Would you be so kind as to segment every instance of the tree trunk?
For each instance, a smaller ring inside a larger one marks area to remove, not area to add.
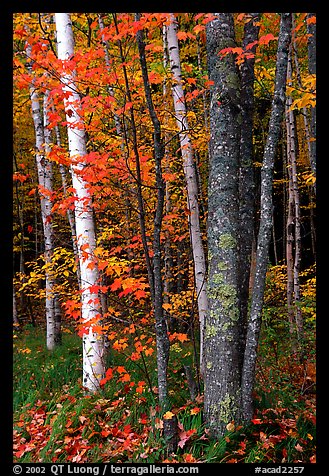
[[[294,257],[292,265],[293,283],[292,287],[294,299],[293,300],[293,312],[297,333],[298,340],[301,345],[303,338],[303,325],[300,304],[300,285],[299,274],[301,258],[301,231],[300,208],[300,203],[297,173],[296,141],[295,122],[294,113],[291,109],[292,102],[292,98],[289,94],[286,101],[286,117],[287,139],[287,157],[289,177],[289,192],[292,196],[292,206],[293,226]],[[288,82],[292,80],[292,61],[291,54],[289,54],[288,62],[287,77]]]
[[[142,31],[138,31],[136,35],[140,58],[146,100],[154,131],[154,149],[157,199],[154,220],[153,247],[154,256],[153,261],[154,291],[154,296],[153,307],[155,318],[158,378],[159,402],[163,411],[170,408],[168,397],[167,371],[169,358],[169,341],[163,307],[163,289],[161,265],[161,243],[160,239],[162,222],[165,192],[165,186],[162,174],[162,163],[164,152],[160,123],[153,105],[151,90],[148,78],[147,66],[145,54],[145,46]],[[177,451],[177,418],[174,416],[173,418],[164,422],[164,437],[166,438],[169,452]],[[136,21],[139,21],[139,14],[136,14]]]
[[[75,258],[76,270],[77,280],[78,284],[78,288],[81,289],[81,279],[79,261],[77,243],[75,225],[74,215],[74,211],[68,208],[67,212],[67,216],[71,231],[73,253]],[[60,163],[59,166],[59,170],[61,178],[62,186],[63,190],[63,194],[66,199],[67,195],[67,176],[66,167]],[[58,147],[61,147],[61,140],[59,127],[57,124],[55,127],[56,143]]]
[[[141,233],[141,237],[142,241],[149,283],[152,302],[154,302],[154,277],[147,239],[145,209],[142,188],[142,183],[139,154],[137,136],[137,130],[135,120],[134,108],[132,106],[129,111],[131,123],[131,127],[133,147],[133,151],[135,156],[136,172],[136,176],[133,177],[136,183],[138,206],[138,215]],[[124,78],[126,94],[128,102],[132,103],[132,100],[127,72],[125,64],[125,58],[121,42],[122,41],[118,40]],[[116,14],[113,14],[113,17],[117,33],[119,33],[117,22]],[[127,134],[125,130],[123,134]],[[125,135],[125,139],[127,142],[127,138]]]
[[[241,328],[240,346],[241,368],[243,363],[243,358],[247,328],[248,310],[249,288],[252,246],[254,234],[255,210],[255,192],[253,158],[253,123],[254,101],[254,82],[255,76],[254,71],[255,57],[245,59],[240,68],[241,80],[241,94],[242,122],[240,143],[239,198],[240,231],[239,242],[240,302],[240,310],[242,323]],[[246,22],[244,28],[244,35],[242,44],[242,48],[246,51],[247,46],[254,43],[258,40],[260,13],[251,13]],[[256,43],[249,51],[254,54],[256,50]]]
[[[289,328],[291,336],[293,336],[295,328],[294,309],[294,279],[293,275],[294,259],[293,255],[294,233],[294,212],[293,189],[290,165],[287,159],[288,185],[288,195],[286,231],[286,255],[287,277],[287,308],[288,314]],[[287,135],[287,149],[290,147],[288,133]],[[287,158],[289,155],[289,151],[287,151]]]
[[[85,167],[84,158],[86,150],[85,128],[79,112],[80,106],[80,98],[75,83],[75,71],[71,68],[65,68],[66,61],[74,58],[74,40],[70,15],[66,13],[56,13],[55,17],[57,34],[58,58],[62,60],[64,69],[61,78],[65,95],[64,103],[66,115],[69,147],[71,162],[72,185],[76,192],[75,221],[81,278],[82,321],[85,327],[85,332],[83,336],[83,385],[88,392],[95,393],[99,388],[99,383],[104,374],[104,351],[103,339],[93,329],[93,325],[101,320],[101,309],[98,294],[92,287],[99,285],[99,277],[97,264],[94,260],[94,250],[96,246],[96,241],[92,202],[88,184],[82,175]],[[89,325],[89,321],[94,322]]]
[[[240,377],[241,367],[240,344],[241,319],[239,307],[240,280],[238,251],[239,231],[239,202],[238,198],[240,131],[242,117],[240,99],[240,82],[238,69],[232,53],[222,58],[218,53],[224,48],[235,46],[234,20],[232,13],[215,13],[216,18],[207,24],[207,47],[209,79],[215,82],[211,89],[210,118],[208,204],[208,279],[207,291],[209,308],[205,319],[204,364],[204,407],[206,424],[214,437],[221,437],[225,433],[227,424],[231,421],[238,421],[240,397]]]
[[[21,325],[20,324],[18,317],[16,302],[16,297],[15,288],[13,285],[13,324],[17,326]]]
[[[177,33],[177,23],[174,15],[171,12],[171,22],[167,27],[167,44],[171,70],[173,76],[172,91],[176,121],[178,127],[182,158],[187,190],[189,217],[190,237],[193,255],[195,280],[200,327],[200,366],[202,369],[204,333],[204,324],[208,303],[206,289],[206,264],[200,224],[200,217],[198,201],[198,188],[192,146],[189,135],[189,128],[182,82],[181,69]]]
[[[260,224],[257,243],[256,267],[250,314],[248,325],[242,379],[242,398],[241,403],[242,419],[247,421],[253,417],[253,400],[252,395],[254,384],[257,350],[261,324],[265,284],[268,261],[269,246],[271,237],[272,215],[272,188],[274,163],[284,109],[289,46],[291,38],[291,13],[282,13],[281,17],[276,66],[274,94],[267,138],[261,172],[261,197]]]
[[[164,259],[164,302],[165,304],[169,303],[169,297],[173,290],[173,274],[172,270],[174,265],[173,263],[172,246],[169,230],[165,230]],[[170,161],[169,138],[169,134],[165,131],[168,124],[168,100],[167,77],[164,77],[163,84],[163,101],[165,109],[165,113],[163,121],[164,129],[164,156],[165,160],[164,167],[166,173],[170,173]],[[172,210],[171,196],[170,191],[171,185],[169,180],[166,180],[165,185],[165,213],[170,214]],[[162,30],[163,46],[163,64],[164,70],[166,70],[169,62],[167,47],[166,32],[166,26],[164,25]],[[172,332],[177,321],[176,317],[171,316],[169,312],[165,310],[165,315],[169,330]]]
[[[46,299],[46,342],[48,350],[53,350],[57,345],[61,343],[61,336],[60,325],[55,321],[61,318],[55,311],[55,300],[59,298],[55,295],[55,282],[52,267],[52,260],[54,245],[54,236],[51,211],[52,207],[52,201],[51,197],[52,191],[52,163],[48,160],[47,155],[49,151],[50,138],[49,136],[50,132],[46,127],[48,123],[47,119],[48,97],[49,94],[47,90],[44,96],[43,108],[44,118],[42,116],[38,93],[37,92],[32,81],[30,88],[30,95],[35,134],[36,156],[36,160],[40,200],[44,239],[44,256],[46,268],[45,273]],[[27,56],[31,57],[31,46],[27,45]],[[28,68],[32,71],[31,63]]]
[[[43,223],[45,247],[45,260],[49,267],[46,271],[46,305],[47,327],[47,348],[52,351],[57,345],[61,344],[61,314],[59,302],[59,297],[56,291],[56,284],[55,271],[51,265],[54,248],[54,232],[52,220],[52,201],[51,194],[53,190],[53,169],[52,162],[47,158],[51,150],[51,132],[48,128],[49,90],[44,93],[43,108],[44,145],[45,158],[42,171],[44,179],[43,186],[45,190],[43,199],[44,203]]]
[[[316,73],[316,23],[310,20],[317,15],[314,13],[307,13],[307,28],[308,36],[307,40],[308,44],[308,65],[309,73],[315,75]],[[310,148],[310,161],[312,170],[315,177],[316,177],[316,107],[311,107],[311,114],[310,131],[311,135]],[[314,190],[316,194],[316,184],[314,184]]]

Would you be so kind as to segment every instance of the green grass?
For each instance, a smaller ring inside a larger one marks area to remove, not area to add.
[[[125,366],[131,377],[131,382],[118,382],[118,374],[106,384],[98,395],[85,396],[81,388],[82,364],[81,339],[73,333],[63,332],[63,344],[51,353],[47,350],[45,344],[45,334],[43,329],[26,326],[14,340],[14,439],[17,462],[124,462],[157,463],[165,461],[184,462],[292,462],[300,461],[308,462],[314,454],[315,436],[314,415],[315,399],[313,393],[303,395],[300,390],[302,386],[296,374],[299,364],[292,359],[284,339],[280,339],[272,332],[263,331],[258,362],[256,393],[256,417],[260,423],[237,427],[217,441],[210,439],[203,422],[202,401],[191,402],[187,385],[184,377],[178,347],[173,345],[169,373],[169,392],[173,409],[177,415],[180,427],[180,435],[190,431],[190,436],[174,455],[168,455],[162,433],[161,420],[155,390],[157,379],[154,354],[146,359],[146,371],[141,361],[133,362],[122,352],[113,352],[109,359],[110,366]],[[136,392],[137,382],[151,380],[152,391],[148,388],[141,394]],[[184,363],[192,364],[192,353],[189,345],[184,344]]]
[[[14,370],[13,375],[13,406],[14,412],[24,405],[28,403],[32,404],[38,400],[48,400],[58,392],[65,392],[65,386],[72,392],[75,392],[81,381],[81,343],[80,338],[73,334],[64,333],[62,345],[57,348],[51,353],[46,348],[44,331],[28,326],[14,342],[15,346],[14,353],[13,366]]]

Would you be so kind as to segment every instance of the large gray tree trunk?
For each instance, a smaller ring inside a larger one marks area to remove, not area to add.
[[[267,138],[261,172],[261,199],[260,224],[257,243],[255,276],[252,296],[250,316],[248,326],[241,387],[242,395],[242,418],[247,421],[251,419],[253,414],[253,400],[252,395],[254,384],[257,350],[261,324],[266,274],[268,265],[268,256],[271,237],[272,219],[272,208],[273,204],[272,195],[273,170],[277,147],[279,139],[285,103],[287,69],[292,20],[291,13],[282,13],[278,43],[274,94]]]
[[[208,302],[208,310],[205,321],[204,360],[204,404],[206,424],[210,429],[213,436],[222,436],[228,423],[233,420],[238,421],[240,398],[240,337],[241,321],[239,307],[239,264],[238,251],[239,229],[239,205],[238,194],[240,133],[242,117],[240,99],[241,87],[238,69],[232,53],[222,58],[217,54],[224,48],[235,46],[234,23],[232,13],[216,13],[216,18],[207,24],[207,46],[209,79],[215,82],[211,90],[210,119],[208,206],[208,282],[207,286]]]

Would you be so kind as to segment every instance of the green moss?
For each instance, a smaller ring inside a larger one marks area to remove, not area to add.
[[[227,270],[227,264],[225,262],[221,261],[217,264],[217,268],[221,271],[223,271]]]
[[[212,279],[211,283],[207,288],[208,298],[214,299],[219,301],[222,309],[225,316],[229,317],[232,321],[236,321],[239,317],[239,313],[237,303],[237,294],[234,286],[227,284],[222,284],[224,279],[222,274],[215,274]],[[218,314],[211,310],[209,315],[214,319],[218,320]]]
[[[215,321],[219,319],[218,313],[214,310],[213,309],[209,311],[209,315],[212,320]]]
[[[219,239],[219,246],[224,249],[231,249],[235,247],[236,246],[236,242],[235,238],[231,235],[227,233],[225,233],[221,235]]]
[[[221,302],[223,309],[226,311],[230,310],[236,303],[236,291],[234,287],[234,286],[227,284],[223,284],[219,286],[218,285],[217,291],[216,293],[218,298]]]
[[[217,330],[216,326],[212,325],[208,326],[206,328],[206,333],[205,331],[206,338],[210,338],[216,336],[217,332]]]
[[[212,282],[216,285],[219,285],[223,283],[224,279],[223,275],[221,273],[218,273],[214,274],[212,278]]]
[[[237,403],[238,397],[235,395],[226,394],[226,395],[219,405],[220,406],[219,411],[219,420],[223,422],[224,423],[228,423],[233,420],[235,419],[235,415],[238,409],[238,407]]]
[[[231,325],[231,323],[229,322],[225,322],[227,323],[222,324],[221,329],[224,333],[227,332],[227,331]]]

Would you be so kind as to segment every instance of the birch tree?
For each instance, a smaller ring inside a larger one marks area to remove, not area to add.
[[[172,92],[176,121],[179,132],[180,145],[187,190],[187,199],[189,214],[189,218],[190,238],[192,249],[194,265],[195,285],[197,294],[198,310],[200,326],[200,364],[202,368],[205,317],[208,305],[206,289],[206,264],[200,224],[200,217],[198,199],[198,186],[192,146],[189,133],[189,128],[182,81],[182,77],[178,42],[177,35],[177,22],[173,13],[170,13],[170,23],[167,27],[167,43],[170,66],[173,79],[172,84]]]
[[[261,188],[260,221],[257,243],[255,276],[252,294],[250,315],[248,323],[241,387],[242,419],[251,420],[253,413],[253,400],[252,395],[254,384],[257,350],[262,317],[266,273],[268,265],[269,248],[271,237],[273,200],[272,195],[274,162],[279,138],[285,103],[285,96],[289,47],[291,39],[291,32],[292,18],[291,13],[282,13],[281,17],[276,66],[274,93],[268,131],[261,171]]]
[[[300,205],[299,191],[297,173],[297,160],[296,145],[297,141],[295,127],[295,121],[294,112],[291,108],[292,104],[292,97],[288,94],[286,102],[286,120],[287,142],[287,163],[289,182],[289,204],[287,229],[287,241],[289,244],[289,253],[287,252],[287,266],[288,284],[287,288],[288,302],[288,309],[291,323],[293,323],[293,328],[296,328],[299,343],[301,343],[303,336],[303,325],[300,304],[300,284],[299,275],[301,259],[301,228]],[[288,56],[287,78],[288,83],[292,81],[292,47]]]
[[[81,298],[82,304],[81,313],[82,321],[85,327],[85,332],[83,336],[83,385],[89,392],[94,393],[99,389],[99,383],[104,374],[104,350],[103,339],[93,329],[93,325],[101,320],[101,308],[98,294],[96,290],[99,283],[99,275],[97,265],[94,259],[94,252],[96,244],[95,228],[94,224],[92,198],[86,181],[83,175],[85,166],[84,157],[87,153],[84,123],[80,113],[80,98],[75,81],[76,72],[72,67],[72,59],[74,55],[74,40],[70,15],[66,13],[56,13],[55,17],[57,37],[58,59],[62,61],[63,68],[61,75],[61,80],[63,84],[65,112],[66,116],[69,150],[71,162],[72,185],[76,193],[75,214],[75,221],[81,279]],[[66,65],[71,59],[71,66]]]
[[[308,65],[309,73],[315,75],[316,73],[316,22],[312,20],[316,18],[316,13],[308,13],[307,15],[308,51]],[[310,146],[310,160],[311,168],[313,172],[314,176],[316,176],[316,108],[315,106],[311,108],[310,131],[311,135]],[[314,190],[316,193],[316,184],[314,184]]]
[[[42,222],[43,227],[44,241],[45,275],[45,279],[46,305],[45,309],[46,317],[46,341],[48,350],[53,350],[61,341],[60,318],[60,309],[58,301],[58,297],[55,292],[55,284],[54,273],[52,269],[52,259],[54,247],[54,234],[52,220],[52,201],[51,197],[52,191],[52,164],[47,155],[50,151],[49,146],[50,140],[47,128],[48,91],[45,92],[43,104],[43,114],[40,104],[40,98],[32,80],[30,87],[30,96],[35,135],[36,159]],[[26,51],[28,58],[31,58],[31,48],[28,44]],[[29,65],[30,72],[32,72],[31,61]]]

